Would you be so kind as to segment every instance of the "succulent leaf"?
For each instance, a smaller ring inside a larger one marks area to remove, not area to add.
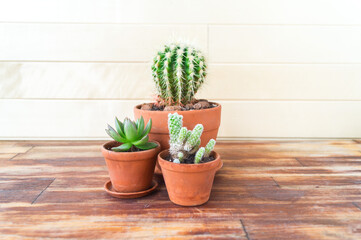
[[[121,145],[120,146],[111,148],[111,150],[118,152],[122,152],[127,151],[132,147],[132,144],[130,143],[125,143]]]
[[[138,145],[142,145],[148,142],[149,138],[148,135],[146,135],[141,139],[137,141],[133,142],[132,141],[133,145],[138,146]]]
[[[123,136],[121,136],[109,125],[108,124],[108,129],[106,129],[107,134],[111,137],[116,141],[118,142],[125,143],[127,142],[127,139],[122,137]]]
[[[119,121],[117,117],[115,117],[115,126],[118,133],[118,134],[124,138],[125,138],[124,130],[124,126],[122,122]]]
[[[156,148],[158,145],[156,143],[152,142],[147,142],[147,143],[140,145],[135,146],[140,149],[145,150]]]
[[[135,121],[131,121],[129,118],[125,118],[123,123],[116,118],[115,119],[115,124],[117,131],[113,129],[109,124],[107,129],[105,129],[108,135],[116,141],[124,144],[117,147],[112,148],[112,150],[120,152],[121,151],[127,151],[133,147],[134,146],[140,149],[145,150],[155,148],[158,144],[148,142],[149,138],[148,133],[150,132],[152,125],[152,120],[150,119],[145,129],[144,128],[144,120],[142,116],[141,118]]]
[[[137,129],[137,133],[138,137],[141,137],[145,135],[143,135],[144,127],[144,121],[143,116],[141,116],[138,122]]]
[[[135,123],[131,121],[126,121],[124,125],[124,129],[126,138],[131,141],[133,141],[137,139],[137,131]]]
[[[149,120],[144,130],[142,135],[145,136],[143,135],[148,135],[152,127],[152,119],[149,119]]]

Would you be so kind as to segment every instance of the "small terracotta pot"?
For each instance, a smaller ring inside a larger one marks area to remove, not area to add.
[[[110,178],[113,187],[116,191],[125,193],[132,192],[147,190],[151,185],[158,153],[160,152],[160,145],[157,141],[158,146],[156,148],[148,150],[136,152],[115,152],[110,150],[112,147],[119,146],[119,143],[115,141],[105,143],[102,147],[102,153],[105,159],[106,163],[109,173]]]
[[[172,202],[178,205],[185,206],[197,206],[206,203],[209,199],[215,174],[222,166],[222,162],[219,153],[213,152],[215,160],[210,162],[197,164],[179,164],[168,161],[164,159],[169,155],[169,150],[165,150],[158,154],[158,160],[162,171],[169,197]]]
[[[201,138],[201,146],[205,146],[211,138],[216,140],[221,120],[221,105],[217,103],[209,102],[218,106],[206,109],[195,110],[181,111],[158,111],[142,110],[140,109],[142,105],[138,105],[134,107],[134,116],[136,120],[142,116],[147,124],[150,118],[152,119],[152,128],[149,134],[149,139],[152,141],[158,141],[161,145],[161,149],[164,150],[169,148],[169,141],[168,118],[168,114],[177,112],[178,114],[183,115],[183,126],[184,126],[191,130],[198,124],[202,124],[204,128]],[[161,171],[157,162],[157,165],[155,173],[160,174]]]

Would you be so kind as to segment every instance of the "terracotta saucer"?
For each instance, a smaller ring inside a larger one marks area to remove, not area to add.
[[[124,199],[137,198],[145,196],[149,194],[154,191],[157,187],[158,186],[158,182],[153,179],[152,184],[150,188],[146,190],[137,192],[132,192],[124,193],[115,191],[113,188],[110,180],[105,183],[104,186],[106,192],[110,195],[114,197]]]

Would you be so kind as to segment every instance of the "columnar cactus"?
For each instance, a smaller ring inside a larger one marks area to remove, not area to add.
[[[174,114],[169,114],[168,117],[168,126],[170,138],[170,142],[172,143],[176,143],[177,142],[179,133],[182,127],[182,121],[183,117],[182,115]]]
[[[205,148],[203,147],[201,147],[197,152],[195,156],[195,160],[193,161],[197,164],[200,163],[200,162],[203,157],[205,152]]]
[[[209,157],[210,154],[214,148],[216,141],[213,139],[211,139],[208,143],[205,148],[205,152],[204,155],[205,157]]]
[[[195,154],[195,158],[194,163],[198,164],[202,161],[203,157],[209,157],[209,155],[212,151],[216,142],[214,139],[211,139],[205,147],[199,148],[201,143],[201,137],[203,130],[203,124],[197,124],[192,131],[186,129],[186,127],[182,127],[182,120],[183,116],[176,113],[168,115],[168,125],[170,137],[170,149],[169,151],[173,159],[173,163],[181,163],[188,157],[193,154]]]
[[[194,128],[187,140],[184,146],[184,149],[187,151],[191,151],[195,146],[196,148],[198,141],[200,144],[200,138],[203,132],[203,125],[201,124],[197,124]]]
[[[154,59],[152,67],[152,73],[154,81],[156,85],[159,98],[163,100],[166,105],[184,105],[191,102],[200,87],[204,81],[206,74],[206,68],[205,59],[202,53],[194,48],[183,44],[174,43],[169,45],[165,45],[163,49],[157,53]]]

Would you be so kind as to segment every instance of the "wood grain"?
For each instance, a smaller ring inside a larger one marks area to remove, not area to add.
[[[7,239],[157,239],[336,239],[361,239],[361,141],[329,141],[254,141],[220,142],[216,146],[224,162],[224,167],[217,173],[209,202],[201,206],[188,208],[174,205],[169,200],[162,177],[155,176],[160,185],[157,191],[145,198],[121,200],[108,196],[103,189],[103,183],[109,179],[104,160],[100,153],[100,145],[105,141],[31,141],[16,141],[0,142],[0,239]]]

